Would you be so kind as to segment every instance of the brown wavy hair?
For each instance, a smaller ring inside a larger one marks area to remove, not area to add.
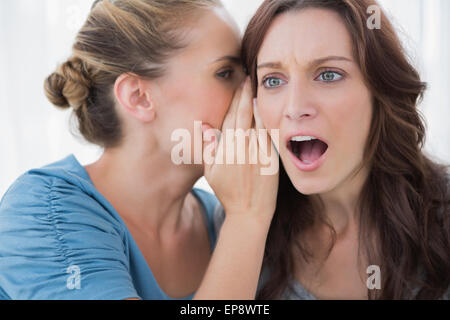
[[[73,54],[67,61],[58,66],[57,70],[45,79],[44,88],[47,98],[56,106],[63,109],[72,108],[78,123],[78,130],[87,141],[105,147],[114,147],[120,144],[123,135],[121,123],[115,108],[115,101],[112,90],[116,79],[123,73],[132,73],[144,78],[153,79],[162,76],[165,71],[165,64],[172,55],[187,45],[183,39],[185,29],[188,22],[194,21],[202,9],[222,5],[219,0],[98,0],[93,3],[91,11],[84,25],[79,32],[72,49]]]
[[[252,81],[255,96],[257,96],[257,57],[268,29],[276,17],[289,11],[300,10],[307,8],[320,8],[338,12],[352,37],[355,58],[373,98],[373,115],[370,132],[364,151],[363,166],[367,165],[370,171],[359,198],[359,247],[367,256],[369,263],[378,265],[381,270],[382,290],[368,290],[368,299],[437,299],[442,297],[450,285],[450,232],[449,217],[450,189],[448,179],[449,167],[432,160],[422,151],[425,141],[425,122],[417,107],[424,95],[426,85],[410,62],[390,22],[381,10],[381,29],[369,29],[366,24],[368,17],[367,8],[378,3],[372,0],[265,0],[250,22],[244,36],[242,53],[244,62]],[[305,259],[313,256],[302,237],[309,228],[318,221],[329,227],[333,239],[329,253],[335,242],[336,232],[319,210],[315,210],[307,196],[300,194],[295,188],[281,164],[279,189],[277,207],[269,233],[264,260],[264,268],[271,271],[258,294],[257,299],[278,299],[290,283],[289,279],[293,272],[293,256],[289,249],[294,244]]]

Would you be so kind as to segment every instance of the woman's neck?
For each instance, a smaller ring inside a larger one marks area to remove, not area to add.
[[[349,228],[349,226],[357,226],[359,222],[359,210],[360,196],[368,176],[368,171],[364,168],[356,174],[351,176],[350,176],[343,182],[339,186],[328,192],[311,196],[311,199],[316,209],[320,211],[331,224],[335,230],[337,237],[344,236],[348,230],[354,230],[354,228]]]
[[[192,189],[195,183],[202,176],[202,168],[195,166],[175,166],[168,155],[153,150],[139,150],[135,146],[131,148],[122,147],[106,150],[98,161],[85,167],[96,187],[112,204],[124,220],[134,225],[144,228],[157,234],[164,232],[171,233],[175,232],[182,221],[182,213],[186,198]]]

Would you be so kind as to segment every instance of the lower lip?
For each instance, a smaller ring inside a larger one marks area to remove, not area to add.
[[[295,166],[300,170],[306,172],[311,172],[316,170],[321,167],[324,162],[326,159],[329,150],[329,146],[325,153],[318,159],[314,162],[310,164],[306,164],[296,157],[294,153],[289,149],[288,150],[294,161]]]

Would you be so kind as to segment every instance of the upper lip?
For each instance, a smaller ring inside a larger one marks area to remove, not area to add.
[[[327,140],[326,140],[319,135],[313,132],[309,131],[303,131],[299,132],[293,133],[287,136],[285,143],[287,146],[293,137],[302,136],[311,136],[316,138],[320,140],[328,145],[328,144]]]

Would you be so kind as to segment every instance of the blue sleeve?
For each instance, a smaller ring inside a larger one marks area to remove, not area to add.
[[[0,291],[10,299],[27,300],[115,300],[139,297],[135,290],[129,270],[129,263],[120,229],[110,218],[107,211],[95,200],[78,187],[58,178],[26,174],[13,184],[3,198],[0,207]]]

